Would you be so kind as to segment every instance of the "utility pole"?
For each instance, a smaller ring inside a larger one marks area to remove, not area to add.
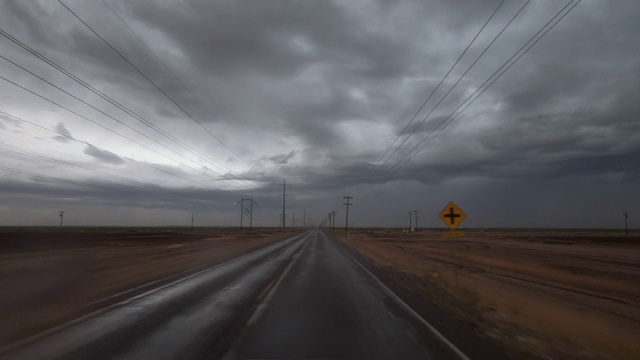
[[[284,179],[283,182],[283,207],[282,216],[283,214],[282,221],[282,228],[285,229],[286,223],[285,217],[286,217],[285,205],[286,191],[286,179]]]
[[[418,210],[414,210],[415,221],[414,224],[414,231],[418,231]]]
[[[343,205],[346,205],[346,215],[345,230],[345,234],[349,235],[348,234],[348,228],[349,210],[349,206],[354,204],[349,203],[351,202],[349,201],[354,197],[346,196],[342,198],[345,199],[346,199],[346,203],[343,203]]]
[[[250,224],[250,230],[252,230],[252,209],[255,202],[254,202],[252,198],[250,200],[250,208],[249,212]]]
[[[413,213],[414,212],[410,211],[409,214],[410,223],[409,232],[413,231],[412,219]]]
[[[244,198],[243,198],[236,204],[240,205],[240,228],[242,231],[243,227],[243,210]]]
[[[60,211],[59,215],[60,219],[60,227],[62,227],[63,223],[64,211]]]
[[[332,212],[333,216],[332,217],[332,230],[335,231],[335,215],[336,211],[334,209]]]
[[[628,235],[628,228],[627,224],[628,214],[627,212],[624,213],[625,223],[625,234]]]

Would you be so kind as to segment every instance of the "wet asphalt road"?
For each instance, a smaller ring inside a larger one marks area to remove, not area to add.
[[[184,359],[195,358],[256,359],[465,359],[462,354],[401,303],[348,253],[342,244],[317,229],[277,243],[163,286],[114,305],[43,336],[27,346],[1,356],[10,359]]]

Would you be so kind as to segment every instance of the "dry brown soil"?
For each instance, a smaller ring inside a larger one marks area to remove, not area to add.
[[[292,235],[274,230],[256,231],[222,230],[206,231],[202,230],[190,231],[154,230],[147,229],[129,230],[99,230],[16,229],[12,230],[0,230],[0,295],[0,347],[26,338],[135,294],[137,290],[121,293],[139,286],[138,293],[171,280],[171,276],[184,272],[189,273],[210,265],[222,262]]]
[[[406,233],[396,230],[375,230],[340,237],[380,267],[392,273],[395,278],[415,292],[436,303],[451,315],[463,321],[480,333],[498,343],[515,358],[548,359],[640,359],[640,237],[601,233],[531,232],[471,232],[462,237],[445,238],[441,232],[429,231]]]

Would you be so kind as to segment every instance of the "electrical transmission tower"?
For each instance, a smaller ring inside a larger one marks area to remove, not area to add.
[[[342,198],[347,200],[346,201],[343,205],[346,205],[346,215],[345,230],[345,234],[349,235],[348,234],[348,229],[349,211],[349,206],[352,205],[354,205],[349,201],[354,197],[346,196]]]
[[[248,216],[250,224],[250,229],[252,229],[252,209],[254,204],[258,204],[251,198],[247,198],[249,199],[242,198],[238,203],[240,206],[240,227],[242,230],[243,226],[243,218]]]

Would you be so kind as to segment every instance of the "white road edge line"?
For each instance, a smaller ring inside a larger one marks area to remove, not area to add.
[[[383,290],[393,298],[396,302],[402,306],[413,316],[422,323],[435,335],[445,344],[457,355],[464,360],[472,360],[467,356],[427,321],[414,310],[392,291],[381,281],[363,265],[348,252],[346,252],[348,256],[352,258],[360,267],[376,281]]]

